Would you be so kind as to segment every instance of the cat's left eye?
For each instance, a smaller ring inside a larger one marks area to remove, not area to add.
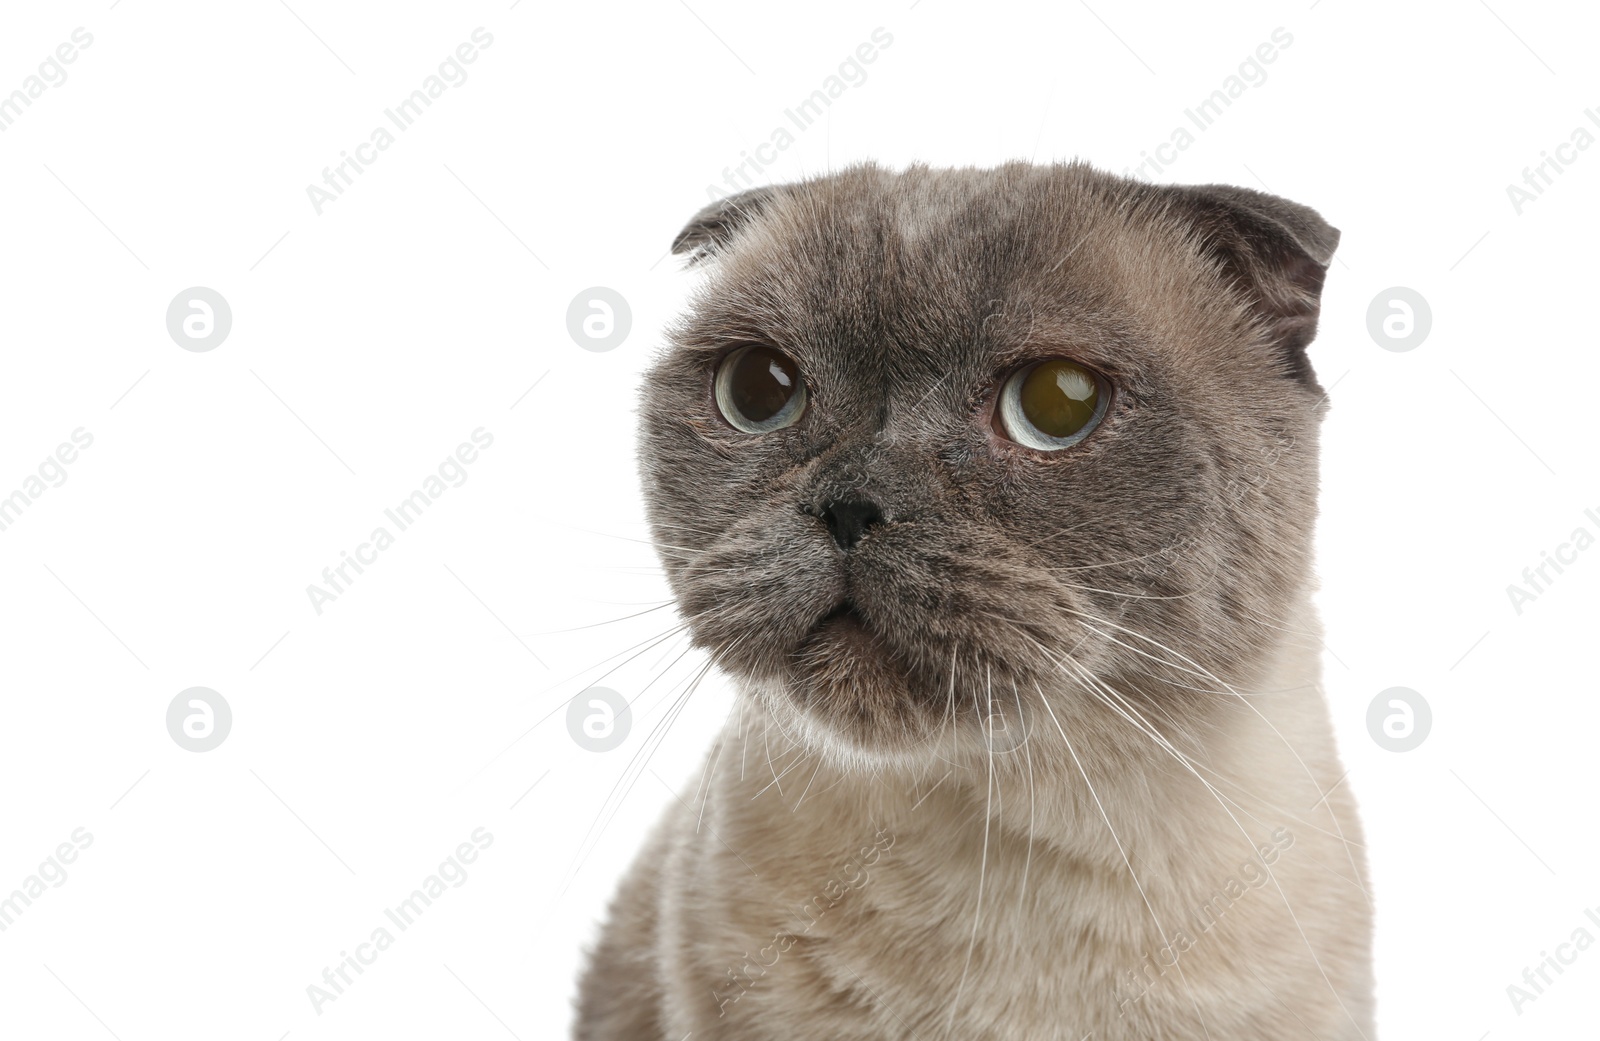
[[[1066,359],[1052,359],[1029,365],[1012,374],[1001,387],[997,410],[998,423],[1005,435],[1019,444],[1039,450],[1056,451],[1081,442],[1102,421],[1110,396],[1109,384],[1097,373]]]
[[[716,403],[723,416],[737,429],[752,434],[766,433],[789,426],[798,421],[805,408],[807,399],[805,386],[796,363],[781,351],[762,345],[752,345],[735,350],[723,360],[716,374],[714,386]]]

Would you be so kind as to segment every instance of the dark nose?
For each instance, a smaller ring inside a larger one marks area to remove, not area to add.
[[[843,499],[827,503],[820,514],[840,550],[849,551],[854,547],[869,529],[884,522],[884,517],[877,504],[866,499]]]

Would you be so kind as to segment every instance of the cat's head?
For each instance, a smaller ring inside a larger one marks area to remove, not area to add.
[[[1009,165],[995,170],[855,167],[834,175],[746,193],[706,207],[673,244],[705,268],[707,280],[648,376],[643,400],[642,471],[657,547],[695,643],[810,740],[839,750],[909,754],[935,737],[993,743],[981,722],[1108,705],[1103,684],[1139,698],[1180,702],[1218,678],[1245,683],[1281,635],[1281,621],[1306,594],[1316,489],[1316,429],[1325,398],[1304,353],[1315,332],[1321,284],[1339,234],[1308,207],[1231,186],[1160,187],[1103,174],[1084,165]]]

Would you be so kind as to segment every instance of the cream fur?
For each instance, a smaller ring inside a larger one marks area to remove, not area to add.
[[[1341,776],[1317,682],[1317,641],[1309,636],[1286,644],[1256,685],[1240,689],[1239,707],[1208,740],[1212,760],[1200,769],[1216,796],[1149,740],[1148,759],[1133,773],[1109,763],[1098,728],[1134,729],[1126,719],[1080,718],[1031,722],[1027,743],[994,762],[965,748],[914,770],[903,766],[866,773],[793,744],[767,710],[752,706],[727,728],[713,753],[703,815],[681,807],[666,821],[625,886],[593,973],[627,1024],[593,1022],[585,1038],[808,1039],[967,1038],[1042,1039],[1372,1039],[1365,866],[1354,808]],[[1181,952],[1143,994],[1128,980],[1166,950]],[[1232,877],[1244,891],[1225,908],[1215,897]],[[1267,881],[1252,888],[1245,864]]]
[[[1369,901],[1359,827],[1319,687],[1320,630],[1310,603],[1320,389],[1304,352],[1315,330],[1319,289],[1339,233],[1306,207],[1234,187],[1155,188],[1071,165],[990,170],[857,169],[708,206],[679,237],[677,249],[719,257],[715,274],[651,374],[641,413],[641,465],[660,554],[696,644],[741,685],[740,707],[710,754],[703,788],[664,820],[622,886],[578,994],[580,1041],[858,1041],[886,1039],[1044,1041],[1372,1041]],[[1052,457],[1017,449],[986,422],[998,372],[1055,353],[1115,375],[1118,394],[1099,431]],[[718,358],[755,339],[788,353],[814,395],[802,422],[755,438],[717,419],[707,388]],[[881,524],[846,551],[817,518],[827,503],[864,494],[881,507]]]

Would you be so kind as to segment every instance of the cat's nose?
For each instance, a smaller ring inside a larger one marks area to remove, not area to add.
[[[827,526],[834,540],[841,550],[850,551],[870,529],[884,522],[882,511],[876,503],[866,499],[850,498],[829,502],[820,512],[820,516]]]

